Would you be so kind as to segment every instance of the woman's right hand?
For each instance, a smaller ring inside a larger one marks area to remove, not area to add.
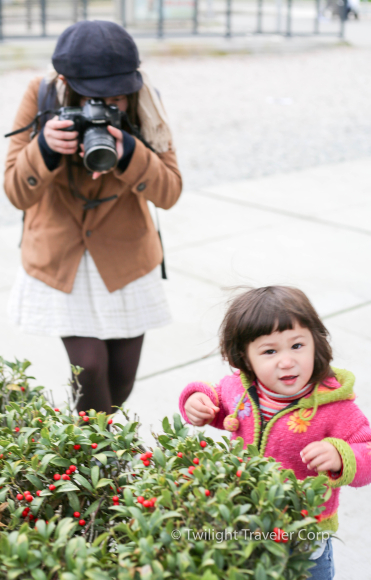
[[[196,426],[203,426],[211,422],[214,418],[216,413],[219,412],[219,408],[214,405],[209,397],[203,393],[197,392],[191,395],[187,400],[185,404],[185,410],[188,418],[191,423]]]
[[[78,146],[78,131],[63,131],[61,130],[73,125],[73,122],[69,120],[64,120],[60,121],[56,115],[55,117],[47,122],[44,127],[44,137],[51,150],[60,154],[69,155],[76,153]]]

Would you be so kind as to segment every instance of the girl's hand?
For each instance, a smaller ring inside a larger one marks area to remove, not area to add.
[[[44,127],[44,138],[51,150],[60,154],[69,155],[76,153],[78,146],[78,131],[63,131],[61,130],[73,125],[73,122],[69,120],[64,120],[60,121],[56,115],[54,118],[47,121]]]
[[[107,128],[108,132],[116,139],[116,149],[118,157],[118,161],[122,157],[124,153],[123,144],[123,135],[121,130],[108,124]],[[93,181],[99,177],[103,174],[109,171],[105,171],[103,172],[93,172],[92,177]],[[84,158],[84,147],[81,143],[81,151],[80,156]]]
[[[307,468],[316,470],[317,472],[324,471],[330,471],[337,472],[341,470],[342,464],[341,456],[335,447],[330,443],[326,441],[317,441],[311,443],[304,448],[300,453],[303,462],[307,464]]]
[[[187,414],[188,418],[191,423],[196,426],[203,426],[206,424],[211,422],[214,418],[216,413],[219,412],[219,408],[214,405],[209,397],[203,393],[197,392],[191,395],[187,400],[185,404],[185,410]]]

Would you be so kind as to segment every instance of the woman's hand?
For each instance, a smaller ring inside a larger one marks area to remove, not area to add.
[[[330,443],[326,441],[315,441],[306,446],[300,453],[303,462],[307,464],[307,468],[316,470],[317,472],[324,471],[330,471],[337,472],[341,470],[342,464],[341,456],[335,447]]]
[[[116,149],[118,157],[118,161],[122,157],[124,153],[123,144],[123,135],[121,130],[108,124],[107,128],[108,132],[115,138],[116,142]],[[93,172],[92,177],[93,181],[99,177],[103,174],[109,171],[105,171],[103,172]],[[80,156],[84,158],[84,147],[81,143],[81,151]]]
[[[214,418],[216,413],[219,412],[219,408],[214,405],[209,397],[203,393],[197,392],[191,395],[187,400],[185,404],[185,409],[188,418],[191,423],[196,426],[203,426],[206,424],[211,422]]]
[[[73,125],[73,122],[69,120],[64,120],[60,121],[56,115],[54,118],[46,122],[44,129],[44,139],[52,151],[69,156],[77,152],[78,146],[78,131],[65,131],[61,130]]]

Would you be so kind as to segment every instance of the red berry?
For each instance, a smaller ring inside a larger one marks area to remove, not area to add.
[[[147,460],[147,455],[145,454],[141,454],[140,456],[140,460],[144,461]]]
[[[210,496],[210,491],[209,490],[205,490],[205,496],[208,496],[206,497]]]
[[[137,501],[138,503],[143,504],[143,503],[145,500],[146,499],[142,496],[138,496]]]
[[[42,423],[42,419],[38,419],[39,422]]]
[[[65,475],[71,475],[72,471],[69,469],[67,469],[65,473],[67,474]]]
[[[80,526],[84,526],[86,523],[86,521],[82,519],[80,521],[79,519],[79,524]]]
[[[98,445],[97,443],[92,443],[91,446],[92,449],[96,449]]]
[[[57,473],[53,475],[53,477],[55,481],[57,481],[61,479],[61,475]]]
[[[56,412],[60,412],[59,408],[54,408],[55,413]]]
[[[69,471],[73,473],[76,471],[76,467],[75,465],[72,465],[69,467]]]
[[[85,422],[89,422],[89,417],[85,416],[83,418],[84,423]]]
[[[302,512],[300,512],[303,517],[309,516],[308,515],[308,511],[304,509],[302,510],[300,511]]]
[[[179,483],[176,481],[174,481],[174,484],[177,486],[179,486]]]
[[[153,453],[152,452],[148,452],[145,454],[147,459],[150,459],[153,455]]]
[[[15,429],[15,432],[19,432],[20,430],[20,428],[19,427],[15,427],[14,431]]]
[[[182,458],[183,456],[182,452],[178,452],[177,455],[179,458]]]
[[[29,516],[29,520],[33,520],[34,518],[33,514],[29,514],[28,518]]]
[[[80,416],[82,417],[86,415],[86,412],[84,411],[80,411],[79,413],[79,417]]]
[[[190,466],[188,469],[188,472],[191,474],[193,474],[193,472],[195,469],[195,467],[194,466]]]
[[[39,498],[41,494],[41,490],[37,490],[36,493],[36,494]]]
[[[36,439],[32,438],[32,442],[35,442],[35,440]]]
[[[54,491],[56,488],[57,487],[53,484],[51,484],[50,486],[49,484],[49,489],[50,491]]]
[[[144,462],[143,460],[143,465],[146,466],[146,467],[150,465],[150,461],[149,460],[145,460]]]
[[[33,497],[32,495],[27,495],[25,498],[27,502],[32,502],[34,498]]]
[[[62,479],[66,481],[69,480],[70,480],[70,479],[69,475],[65,474],[63,474],[62,477]]]
[[[22,515],[22,517],[25,517],[23,518],[27,517],[28,513],[29,512],[25,510],[27,509],[23,510]]]
[[[119,497],[117,496],[113,496],[112,499],[114,502],[118,502],[119,501]]]
[[[316,515],[315,518],[319,523],[321,520],[321,515]]]
[[[122,488],[118,487],[116,491],[118,492],[116,493],[118,493],[122,492]]]
[[[81,514],[79,513],[81,512],[75,511],[73,515],[75,518],[79,518]]]
[[[143,506],[146,508],[152,507],[152,505],[150,501],[148,500],[144,500],[143,502]]]
[[[23,494],[19,494],[21,493],[17,494],[16,498],[20,501],[24,499],[24,498]]]
[[[241,469],[240,471],[239,469],[236,473],[236,474],[237,477],[241,477],[242,473]]]
[[[288,538],[287,535],[285,536],[282,535],[281,537],[281,541],[284,543],[287,543],[288,542]],[[284,531],[283,533],[285,533]]]
[[[198,465],[199,463],[199,459],[196,457],[193,461],[194,464]]]
[[[242,463],[243,461],[243,459],[239,457],[237,457],[238,461]]]
[[[25,387],[22,386],[21,389],[22,393],[23,392],[25,391]]]
[[[203,440],[201,442],[200,440],[200,445],[203,449],[204,448],[207,446],[207,442]]]
[[[3,454],[0,454],[0,459],[3,459]]]
[[[76,444],[72,447],[76,450],[79,450],[81,447],[81,445],[77,444]]]
[[[154,506],[157,500],[157,498],[155,497],[153,497],[150,499],[152,506]]]
[[[113,421],[110,417],[110,420],[109,418],[107,422],[109,425],[113,423]]]
[[[279,528],[275,527],[273,530],[273,531],[275,535],[274,541],[278,543],[279,542],[281,541],[281,536],[282,530]]]

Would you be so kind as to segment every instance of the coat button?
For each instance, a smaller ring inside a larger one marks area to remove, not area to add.
[[[27,181],[29,185],[34,186],[37,184],[37,181],[35,177],[31,176],[27,178]]]
[[[92,232],[91,230],[87,230],[86,232],[86,236],[89,237],[91,236]]]
[[[137,186],[137,190],[141,192],[142,191],[146,188],[146,184],[143,182],[141,183]]]

